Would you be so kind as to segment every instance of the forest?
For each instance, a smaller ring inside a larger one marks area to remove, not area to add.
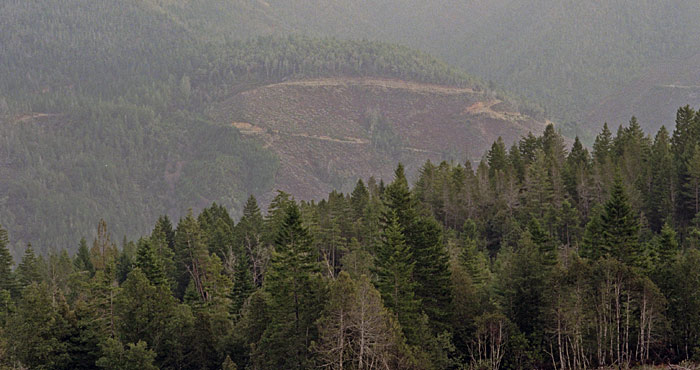
[[[411,187],[400,163],[392,180],[360,179],[351,194],[331,193],[323,201],[296,201],[291,195],[280,191],[263,214],[255,198],[250,196],[237,222],[216,202],[198,214],[190,211],[175,223],[161,215],[150,233],[134,240],[115,241],[105,220],[95,220],[99,233],[91,242],[75,234],[76,253],[72,256],[64,249],[38,254],[30,243],[16,267],[8,251],[8,229],[0,231],[0,366],[5,368],[68,369],[98,368],[117,369],[533,369],[627,368],[651,364],[691,364],[700,360],[700,125],[700,113],[688,106],[678,109],[674,130],[660,129],[654,137],[645,135],[634,117],[614,134],[605,124],[590,151],[577,139],[570,146],[551,124],[541,136],[528,135],[508,149],[501,139],[495,142],[478,165],[427,162]]]
[[[239,217],[248,194],[258,195],[270,191],[279,165],[274,153],[253,140],[243,138],[235,128],[209,118],[206,108],[235,92],[289,79],[338,76],[398,78],[413,81],[479,88],[468,75],[424,53],[404,47],[379,42],[293,37],[280,38],[266,37],[230,42],[222,46],[204,45],[186,38],[162,39],[117,23],[103,26],[119,37],[89,31],[92,23],[101,23],[95,13],[112,17],[113,7],[71,12],[52,10],[61,21],[25,30],[23,21],[9,24],[19,34],[27,33],[37,44],[11,39],[13,33],[0,35],[0,178],[0,223],[14,232],[10,250],[16,259],[27,242],[38,243],[39,253],[55,247],[76,251],[72,233],[93,237],[96,219],[109,220],[116,235],[134,237],[144,233],[159,214],[182,215],[188,206],[200,210],[215,200]],[[174,33],[158,16],[139,12],[133,21],[159,27],[155,35]],[[76,50],[88,49],[93,44],[99,45],[93,57],[68,62]],[[46,32],[56,34],[50,45],[44,44]],[[154,41],[146,43],[129,43],[132,38]],[[82,30],[77,37],[70,29]]]

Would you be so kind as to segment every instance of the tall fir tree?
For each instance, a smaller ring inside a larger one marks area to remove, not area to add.
[[[262,284],[263,276],[269,257],[269,248],[265,241],[265,221],[259,208],[255,197],[251,195],[248,199],[243,209],[243,215],[234,230],[236,243],[242,249],[239,253],[241,267],[246,263],[254,285],[258,287]],[[246,282],[238,282],[239,286],[243,286]],[[237,274],[238,278],[244,275]]]
[[[310,357],[309,346],[316,336],[314,323],[318,319],[322,306],[317,252],[312,247],[312,237],[302,223],[300,209],[293,203],[286,207],[283,220],[275,241],[275,248],[263,288],[269,296],[270,320],[256,348],[254,355],[255,361],[262,368],[304,369],[310,366]]]
[[[642,257],[642,252],[639,240],[639,222],[630,205],[620,176],[618,175],[615,180],[610,197],[605,204],[601,217],[602,238],[601,242],[606,254],[619,260],[620,261],[629,265],[637,265]]]
[[[18,293],[18,286],[15,275],[12,268],[14,263],[8,247],[9,241],[7,231],[0,226],[0,291],[5,290],[15,297]]]
[[[134,265],[139,268],[153,285],[159,286],[168,284],[167,278],[162,268],[163,264],[156,255],[149,239],[140,239],[138,243],[138,247],[136,252],[136,256]]]
[[[28,244],[25,250],[24,254],[20,263],[15,271],[19,280],[19,285],[23,288],[29,285],[34,282],[39,283],[41,280],[41,275],[40,273],[37,259],[31,244]]]
[[[382,234],[382,242],[376,251],[375,262],[376,285],[378,290],[381,294],[386,306],[396,314],[399,322],[410,344],[414,344],[418,336],[417,326],[420,316],[420,301],[415,295],[416,286],[413,277],[415,263],[410,249],[406,243],[398,218],[393,211],[389,211],[388,219]]]
[[[81,238],[79,245],[78,251],[74,259],[74,266],[77,272],[87,272],[89,277],[93,276],[95,272],[95,269],[90,256],[90,252],[87,246],[87,242],[85,238]]]

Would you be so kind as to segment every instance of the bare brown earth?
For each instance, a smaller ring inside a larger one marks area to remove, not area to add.
[[[217,121],[237,127],[243,135],[259,138],[280,157],[280,168],[274,188],[289,192],[299,199],[318,199],[334,189],[348,191],[358,178],[365,179],[372,175],[391,181],[393,171],[398,161],[404,163],[411,177],[427,159],[438,163],[442,159],[477,162],[492,143],[501,135],[508,145],[529,132],[541,133],[546,124],[523,115],[508,104],[486,94],[469,89],[376,78],[326,78],[281,83],[260,87],[237,94],[211,108],[208,114]],[[390,124],[395,134],[401,138],[400,148],[394,157],[379,149],[374,149],[365,113],[371,110],[380,113]]]

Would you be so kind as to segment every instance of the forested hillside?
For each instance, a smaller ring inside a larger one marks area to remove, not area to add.
[[[255,35],[286,35],[292,33],[397,42],[433,53],[460,67],[517,95],[533,109],[545,108],[551,119],[567,123],[566,132],[584,134],[590,142],[600,122],[586,115],[610,96],[620,92],[622,86],[645,79],[661,62],[680,74],[691,65],[697,67],[696,59],[691,59],[700,45],[698,41],[700,6],[696,1],[645,0],[632,3],[623,0],[605,1],[552,1],[536,0],[456,1],[440,0],[317,1],[301,0],[231,1],[198,0],[194,1],[149,1],[203,38],[217,42]],[[664,121],[671,120],[677,106],[689,103],[686,96],[665,95],[672,100],[657,116],[644,114],[645,105],[634,99],[635,91],[630,91],[617,107],[636,106],[626,114],[638,114],[646,118],[644,129],[652,133],[660,127],[659,116]],[[678,83],[671,78],[643,85],[642,89]],[[610,113],[605,118],[621,118]]]
[[[179,19],[191,10],[171,8],[178,2],[128,1],[99,2],[72,0],[63,3],[8,1],[0,5],[0,139],[0,222],[10,231],[12,256],[19,258],[25,243],[34,242],[41,254],[52,248],[76,250],[74,235],[96,236],[95,219],[107,219],[116,238],[141,236],[160,213],[177,219],[184,214],[179,204],[187,204],[197,211],[214,200],[238,216],[248,193],[263,196],[286,184],[280,180],[278,154],[258,139],[239,135],[241,129],[211,117],[212,106],[241,92],[279,82],[325,77],[381,78],[472,89],[489,100],[500,98],[517,109],[517,103],[488,91],[473,78],[424,53],[396,45],[369,41],[348,41],[297,36],[242,39],[243,34],[214,42],[193,24],[195,16]],[[327,184],[353,182],[366,168],[342,174],[319,174]]]
[[[337,369],[566,368],[627,367],[645,364],[689,364],[697,358],[700,335],[700,301],[696,295],[700,274],[700,114],[689,107],[678,109],[675,130],[660,129],[654,137],[645,135],[635,118],[613,135],[606,125],[597,136],[591,153],[577,139],[569,151],[552,125],[540,136],[528,135],[508,149],[499,138],[476,168],[458,163],[425,163],[411,188],[400,164],[391,182],[359,181],[351,193],[332,192],[323,201],[298,202],[289,194],[280,191],[265,214],[252,196],[237,222],[216,202],[198,214],[190,212],[174,225],[166,215],[159,218],[149,233],[118,246],[107,223],[99,220],[97,236],[90,242],[82,239],[73,258],[63,249],[39,257],[29,245],[14,270],[5,229],[0,229],[0,363],[5,367],[92,368],[304,369],[318,367]]]

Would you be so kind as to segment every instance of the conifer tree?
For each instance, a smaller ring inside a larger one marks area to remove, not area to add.
[[[543,265],[547,267],[551,267],[555,265],[557,261],[557,248],[555,241],[553,241],[550,235],[544,230],[539,222],[536,218],[531,218],[531,219],[528,225],[528,230],[531,240],[538,249],[541,256]]]
[[[684,194],[688,204],[685,208],[694,216],[700,213],[700,144],[696,144],[693,148],[692,154],[687,161],[686,165],[687,171],[687,181],[684,185]],[[700,225],[695,225],[696,227],[700,227]]]
[[[12,269],[14,263],[8,248],[9,241],[8,238],[7,231],[0,226],[0,291],[4,290],[15,296],[18,292],[18,287],[15,275]]]
[[[20,286],[23,288],[29,285],[34,282],[41,282],[41,277],[38,264],[37,259],[31,244],[28,244],[26,248],[22,259],[16,270],[17,277],[19,281]]]
[[[89,277],[93,276],[95,272],[94,266],[90,257],[90,252],[87,246],[86,238],[81,238],[78,251],[75,257],[74,262],[74,266],[77,271],[82,272],[87,272]]]
[[[321,309],[317,256],[312,247],[312,238],[307,229],[302,225],[300,209],[293,203],[285,208],[285,215],[275,241],[275,249],[265,281],[264,288],[269,295],[270,321],[256,348],[255,361],[260,367],[271,368],[302,369],[308,367],[310,359],[308,349],[310,344],[315,338],[314,324]]]
[[[136,252],[136,256],[134,266],[139,268],[145,275],[151,283],[157,286],[162,285],[167,285],[167,278],[162,268],[162,264],[156,255],[149,239],[140,239],[138,243],[138,248]]]
[[[681,224],[686,225],[694,216],[694,203],[688,190],[690,180],[689,165],[694,154],[695,146],[700,140],[700,121],[697,117],[697,112],[687,105],[678,109],[676,116],[676,126],[671,139],[671,147],[673,151],[677,182],[676,213],[678,220]]]
[[[655,253],[657,257],[656,266],[664,266],[671,265],[679,252],[679,247],[676,233],[669,223],[665,223],[660,233],[656,244]]]
[[[670,221],[673,219],[674,203],[674,197],[676,178],[674,171],[673,159],[670,140],[668,132],[663,125],[658,132],[653,143],[650,164],[650,181],[649,190],[646,196],[645,208],[645,212],[652,230],[658,232],[666,221]]]
[[[370,194],[363,182],[362,179],[358,179],[355,187],[351,195],[351,206],[354,213],[354,218],[359,219],[363,216],[368,203]]]
[[[413,277],[416,282],[416,297],[421,303],[421,308],[427,315],[430,321],[430,325],[436,334],[449,329],[449,320],[452,307],[452,299],[450,285],[449,255],[442,239],[442,228],[432,216],[424,216],[419,218],[413,227],[415,229],[413,245],[411,249],[414,261]]]
[[[608,127],[607,123],[604,123],[601,133],[597,135],[593,147],[593,159],[599,164],[604,164],[608,158],[608,156],[612,148],[612,134]]]
[[[252,281],[255,286],[260,286],[262,283],[263,276],[269,257],[269,249],[264,240],[264,233],[265,223],[255,197],[251,195],[248,199],[243,210],[243,215],[239,222],[235,227],[236,244],[241,246],[239,267],[246,265],[249,270]],[[240,282],[234,281],[241,286],[245,286],[246,282]],[[242,278],[244,275],[237,274],[238,278]],[[242,274],[244,271],[238,271]]]
[[[375,262],[376,285],[387,308],[393,311],[398,317],[399,322],[410,344],[416,339],[418,334],[416,326],[419,319],[420,301],[415,297],[416,284],[413,279],[414,267],[415,263],[410,249],[406,244],[398,218],[393,211],[389,211],[388,219],[382,234],[382,242],[376,251]]]
[[[641,248],[639,242],[639,222],[629,203],[623,186],[621,177],[618,175],[615,180],[609,200],[605,204],[601,218],[602,239],[601,242],[606,254],[619,260],[629,265],[636,265],[641,257]]]

